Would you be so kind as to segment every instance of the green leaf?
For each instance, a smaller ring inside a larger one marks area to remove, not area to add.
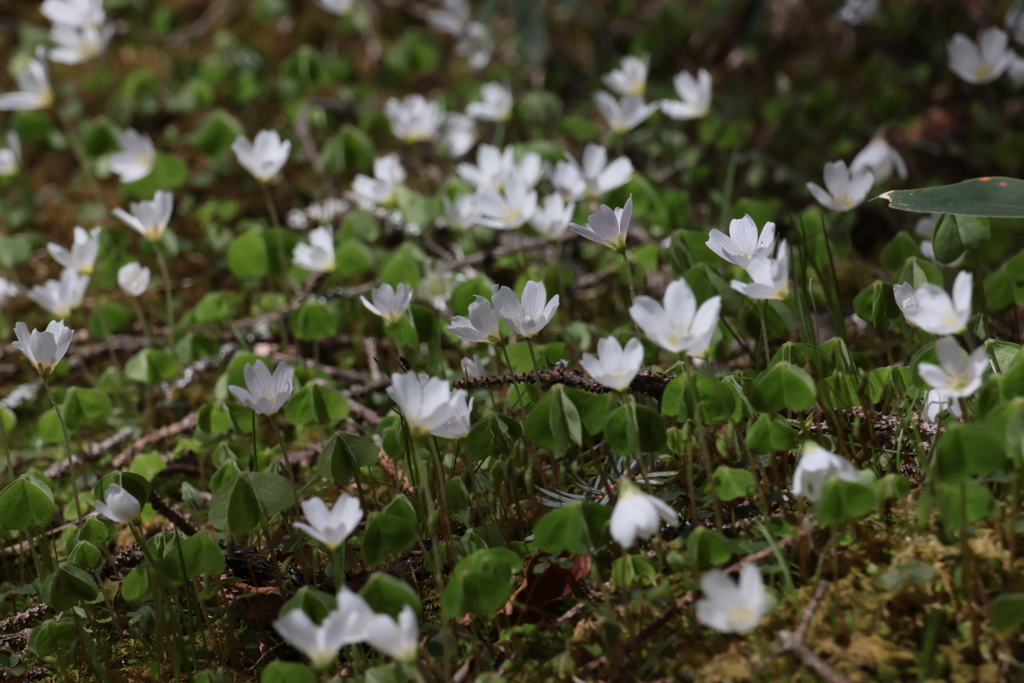
[[[467,437],[465,452],[466,456],[475,463],[491,457],[502,457],[508,455],[522,437],[522,429],[517,421],[507,415],[500,413],[492,413],[473,425]]]
[[[150,586],[149,581],[149,576],[150,568],[147,562],[134,568],[126,575],[121,584],[121,597],[130,602],[134,602],[145,596],[149,591]]]
[[[57,619],[49,619],[34,627],[28,637],[27,642],[28,649],[42,657],[49,657],[62,650],[69,650],[75,643],[78,636],[78,630],[74,619],[68,617]]]
[[[799,433],[783,419],[773,415],[762,415],[747,429],[746,443],[753,453],[770,453],[774,451],[783,451],[795,449],[799,439]]]
[[[817,504],[817,515],[819,523],[828,527],[837,527],[847,520],[861,517],[869,513],[875,508],[877,502],[873,487],[857,481],[852,482],[832,476],[826,483],[822,490],[821,496]]]
[[[558,446],[558,450],[566,451],[571,445],[582,446],[582,428],[581,419],[577,409],[565,392],[563,385],[556,385],[549,390],[552,396],[548,414],[551,432]]]
[[[890,208],[905,211],[921,213],[938,213],[965,216],[1024,218],[1024,181],[1006,177],[986,177],[964,181],[956,184],[920,189],[888,191],[880,196],[888,200]]]
[[[707,528],[703,526],[696,526],[687,538],[686,553],[689,558],[699,569],[704,570],[714,566],[720,566],[729,561],[733,554],[732,545],[726,537],[716,531]]]
[[[416,542],[416,514],[410,502],[403,496],[399,496],[382,511],[378,513],[371,513],[368,518],[362,541],[363,561],[370,566],[380,565],[391,555],[396,555],[405,551]]]
[[[288,403],[285,408],[285,417],[291,423],[297,426],[302,426],[315,423],[331,425],[345,418],[348,414],[349,407],[347,399],[339,392],[333,389],[311,382],[295,393]]]
[[[880,260],[882,267],[889,271],[895,271],[908,258],[913,256],[920,257],[922,256],[920,249],[916,241],[905,231],[900,231],[883,249],[880,256]]]
[[[587,553],[593,548],[599,547],[607,541],[609,524],[612,510],[610,506],[580,501],[575,501],[547,513],[537,523],[534,530],[534,539],[541,550],[553,554],[564,552],[575,553]]]
[[[946,429],[938,441],[935,457],[935,471],[939,480],[948,484],[956,484],[972,476],[983,476],[993,473],[1006,465],[1006,458],[1001,441],[995,434],[981,427],[965,424],[956,424]]]
[[[315,300],[304,302],[290,317],[290,325],[297,338],[303,341],[314,341],[337,334],[338,329],[336,320],[327,307]]]
[[[1001,635],[1014,630],[1024,624],[1024,593],[1005,593],[993,599],[990,604],[992,627],[996,634]]]
[[[188,538],[181,543],[181,549],[184,560],[185,571],[188,578],[195,578],[205,575],[216,578],[222,575],[226,564],[224,555],[219,545],[209,532],[204,530]]]
[[[813,380],[806,371],[785,361],[781,361],[769,368],[755,382],[750,395],[750,400],[753,406],[760,411],[768,413],[776,413],[786,409],[797,411],[809,409],[815,402],[816,390]]]
[[[377,446],[368,439],[358,436],[338,433],[334,435],[318,456],[317,466],[319,474],[327,479],[331,479],[339,484],[346,484],[357,468],[370,465],[378,461],[379,452]]]
[[[895,301],[892,284],[876,281],[859,293],[854,300],[854,309],[857,315],[875,329],[883,329],[888,322],[899,318],[901,313]]]
[[[966,523],[969,525],[987,518],[992,514],[994,505],[992,494],[987,486],[971,481],[967,481],[959,484],[939,484],[936,502],[940,512],[948,525],[955,529],[961,527],[963,523],[961,511],[965,508],[967,515]]]
[[[175,358],[168,353],[155,349],[144,349],[128,360],[125,366],[125,376],[134,381],[149,385],[157,384],[163,381],[167,381],[177,376],[180,372],[180,366]]]
[[[653,452],[659,450],[665,445],[667,438],[664,422],[661,416],[645,406],[635,405],[640,448],[644,452]],[[629,434],[629,408],[622,404],[608,415],[604,431],[609,444],[617,452],[623,454],[633,453],[633,446]]]
[[[261,278],[268,274],[270,269],[270,258],[264,238],[260,230],[254,229],[239,236],[231,244],[227,253],[227,261],[232,274],[238,279]]]
[[[213,156],[226,152],[237,137],[245,133],[244,128],[238,119],[223,109],[216,109],[208,114],[198,125],[192,136],[192,145],[206,154]]]
[[[670,381],[664,390],[661,407],[662,414],[682,420],[686,420],[695,415],[694,399],[698,400],[702,421],[712,424],[723,424],[740,417],[741,408],[737,392],[729,383],[720,381],[713,377],[700,374],[682,374]]]
[[[713,473],[712,480],[716,494],[722,501],[729,501],[751,495],[756,492],[757,486],[754,476],[750,471],[743,469],[730,468],[725,466],[719,466]]]
[[[153,169],[149,175],[135,182],[121,185],[121,189],[131,198],[142,199],[151,199],[158,190],[172,190],[184,186],[188,179],[189,173],[189,168],[185,161],[180,156],[158,152],[155,159]]]
[[[122,331],[132,320],[134,313],[130,307],[118,302],[100,298],[93,308],[90,314],[87,328],[91,336],[97,339],[105,339],[109,335]]]
[[[565,394],[572,402],[578,411],[582,427],[586,434],[593,436],[600,434],[603,430],[605,421],[615,399],[614,395],[610,393],[597,394],[576,389],[565,387]]]
[[[481,549],[462,559],[453,570],[445,589],[442,601],[442,617],[446,619],[457,618],[465,614],[489,615],[504,606],[511,595],[514,582],[514,573],[523,567],[522,559],[513,551],[503,547]]]
[[[55,512],[55,505],[52,493],[44,482],[29,474],[23,474],[5,487],[0,493],[0,525],[8,529],[19,530],[33,526],[46,527],[52,522]]]
[[[260,683],[316,683],[317,679],[316,672],[306,664],[276,660],[264,668],[260,676]]]
[[[359,591],[360,596],[364,598],[376,613],[384,613],[396,618],[405,605],[409,605],[418,613],[422,611],[422,606],[417,591],[405,581],[383,572],[374,572]]]

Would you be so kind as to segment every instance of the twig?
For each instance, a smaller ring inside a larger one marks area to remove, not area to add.
[[[608,388],[574,370],[560,368],[556,367],[534,373],[515,375],[497,375],[474,379],[460,379],[453,382],[453,387],[458,388],[471,389],[498,386],[509,386],[515,383],[536,383],[539,378],[540,385],[549,386],[560,384],[591,393],[611,393]],[[659,399],[668,383],[675,378],[674,374],[643,370],[637,374],[630,387],[630,392]]]
[[[182,531],[191,536],[197,533],[197,529],[188,519],[185,513],[172,504],[166,502],[157,494],[155,490],[151,489],[150,494],[149,501],[153,508],[174,524],[178,530]]]

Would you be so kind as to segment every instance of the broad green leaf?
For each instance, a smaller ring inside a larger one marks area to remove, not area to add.
[[[750,395],[750,401],[756,409],[768,413],[776,413],[786,409],[797,411],[806,410],[815,404],[816,390],[813,380],[806,371],[785,361],[781,361],[775,364],[762,374],[755,382]]]
[[[44,482],[29,474],[23,474],[5,487],[0,493],[0,525],[8,529],[19,530],[32,526],[46,527],[53,521],[55,506],[52,493]]]
[[[409,605],[418,613],[422,611],[422,606],[417,592],[408,582],[383,572],[374,572],[359,591],[360,596],[364,598],[377,613],[384,613],[396,618],[405,605]]]
[[[593,548],[599,547],[606,542],[612,509],[608,506],[587,502],[576,501],[546,513],[537,523],[534,529],[534,537],[537,544],[543,551],[554,554],[563,552],[576,553],[587,553]]]
[[[950,214],[962,216],[1019,218],[1024,217],[1024,181],[1012,178],[996,176],[973,179],[950,185],[919,189],[889,191],[879,196],[889,201],[890,208],[908,212]]]
[[[755,477],[750,471],[743,469],[730,468],[725,466],[719,466],[714,472],[712,478],[716,495],[723,501],[729,501],[755,494],[757,486]]]
[[[696,526],[687,539],[686,548],[686,553],[689,558],[699,569],[704,570],[714,566],[720,566],[729,561],[733,554],[732,545],[728,539],[718,532],[702,526]]]

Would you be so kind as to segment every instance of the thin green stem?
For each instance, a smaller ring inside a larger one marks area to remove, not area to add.
[[[4,420],[4,412],[6,408],[0,406],[0,440],[2,443],[7,464],[8,472],[12,480],[15,478],[8,437]]]
[[[48,382],[44,376],[40,375],[44,387],[58,418],[61,427],[66,449],[69,471],[71,475],[72,488],[77,516],[76,525],[80,525],[83,517],[77,482],[77,478],[74,465],[74,457],[64,418],[61,410],[54,397]]]
[[[164,285],[166,302],[168,339],[172,348],[175,346],[175,327],[173,307],[173,293],[168,269],[162,246],[154,242],[153,244]]]
[[[138,297],[131,297],[133,305],[141,326],[144,339],[147,346],[151,345],[151,338],[148,325],[144,312],[137,298]]]
[[[770,365],[770,352],[767,329],[765,309],[767,305],[767,301],[762,301],[758,307],[760,318],[761,333],[764,357],[765,361],[765,369]]]

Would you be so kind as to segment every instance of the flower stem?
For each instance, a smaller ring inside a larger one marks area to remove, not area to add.
[[[170,277],[165,257],[161,246],[154,242],[153,243],[162,277],[164,282],[167,314],[167,323],[168,337],[172,348],[176,345],[175,337],[173,305],[173,296]]]
[[[533,343],[531,337],[526,339],[532,362],[534,370],[534,373],[538,391],[541,389],[541,380],[539,372],[539,367],[537,360]]]
[[[14,473],[10,450],[10,447],[3,417],[3,408],[0,406],[0,440],[2,443],[7,464],[8,472],[12,480],[14,479]]]
[[[760,316],[762,343],[765,360],[765,369],[770,365],[770,352],[767,329],[766,318],[766,310],[767,302],[763,300],[758,308]]]
[[[44,387],[57,415],[61,427],[66,449],[69,469],[71,476],[72,488],[77,516],[76,525],[81,525],[82,516],[81,501],[80,503],[76,474],[74,471],[74,457],[64,418],[61,410],[54,397],[48,382],[44,376],[40,375]]]
[[[142,329],[143,336],[147,346],[151,345],[151,339],[148,325],[146,321],[144,312],[136,297],[132,297],[133,304]]]

